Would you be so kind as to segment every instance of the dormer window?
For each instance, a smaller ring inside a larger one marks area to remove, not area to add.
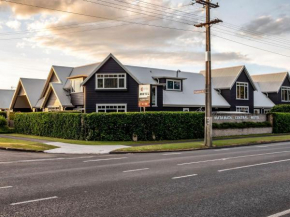
[[[78,78],[74,79],[71,79],[71,93],[76,93],[83,92],[83,87],[82,89],[81,83],[83,82],[83,78]]]
[[[126,74],[124,73],[120,74],[97,74],[96,77],[96,89],[126,89]]]
[[[166,84],[166,90],[175,91],[181,91],[181,81],[179,80],[175,80],[167,79]]]

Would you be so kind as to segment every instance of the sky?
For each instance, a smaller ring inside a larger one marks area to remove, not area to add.
[[[205,36],[204,29],[194,27],[194,24],[204,22],[205,12],[199,4],[191,5],[192,0],[48,0],[0,0],[0,89],[9,89],[16,86],[20,77],[46,79],[52,65],[67,66],[73,67],[103,61],[109,53],[113,53],[123,64],[178,70],[197,73],[205,68]],[[290,0],[219,0],[219,8],[211,10],[212,19],[218,18],[224,21],[212,27],[212,68],[246,65],[250,74],[255,74],[290,71],[290,14]],[[48,10],[43,8],[50,8],[56,10]]]

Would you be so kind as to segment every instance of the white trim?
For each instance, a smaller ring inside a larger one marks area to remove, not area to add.
[[[236,100],[249,100],[249,83],[247,82],[241,82],[237,81],[236,84]],[[243,86],[247,88],[247,97],[245,99],[239,98],[238,97],[238,84],[244,84],[245,85],[246,83],[246,86]]]
[[[98,90],[126,90],[127,88],[127,74],[125,73],[96,73],[95,76],[95,89]],[[117,77],[116,77],[118,81],[117,84],[118,87],[116,88],[106,88],[104,87],[105,83],[105,75],[115,75],[119,76]],[[119,87],[119,82],[120,78],[124,78],[124,87],[122,88]],[[103,81],[103,88],[99,88],[98,85],[98,79],[102,79]],[[104,77],[100,78],[97,76],[101,76],[100,75]],[[122,75],[125,77],[119,77],[120,76],[118,75]]]
[[[119,112],[119,110],[118,106],[125,106],[125,112],[127,112],[127,104],[117,104],[111,103],[113,104],[96,104],[96,112],[99,113],[99,110],[102,110],[97,108],[99,107],[97,106],[106,106],[104,107],[111,106],[117,106],[117,111],[115,112]],[[105,114],[107,112],[107,108],[105,108]]]
[[[183,108],[183,112],[189,112],[191,110],[188,108]]]
[[[259,109],[254,109],[254,113],[255,114],[261,114],[261,110]],[[255,112],[256,111],[258,111],[258,113]]]
[[[290,93],[288,93],[290,91],[290,87],[284,86],[282,86],[281,89],[281,101],[284,102],[290,102]],[[287,90],[287,95],[288,100],[283,100],[283,89],[286,90]]]
[[[238,78],[240,77],[241,73],[245,70],[246,75],[251,83],[255,91],[257,90],[256,86],[248,71],[245,66],[242,66],[242,68],[238,75],[237,74],[236,78],[232,84],[230,88],[231,90],[232,88],[235,84],[236,83]]]
[[[72,94],[77,93],[83,93],[84,91],[83,86],[81,84],[83,82],[83,78],[72,78],[74,79],[69,79],[69,80],[71,84],[71,92]],[[77,80],[81,80],[80,86],[81,91],[73,91],[73,80],[75,82]]]
[[[182,86],[182,84],[181,80],[175,79],[166,79],[166,90],[169,91],[181,91],[182,89],[181,84]],[[174,86],[174,82],[179,82],[180,84],[180,88],[179,89],[175,89]],[[168,82],[171,81],[173,82],[173,89],[168,89]]]
[[[157,86],[153,85],[152,84],[152,89],[150,90],[152,90],[154,86],[155,90],[155,105],[152,104],[152,107],[158,107],[157,95],[158,91],[157,93],[158,89]],[[151,99],[151,104],[153,101],[151,97]],[[152,98],[152,93],[151,96]]]
[[[270,112],[272,110],[270,109],[263,109],[263,114],[266,114]]]
[[[239,109],[237,108],[244,108],[248,109],[248,112],[246,113],[249,113],[249,106],[236,106],[236,112],[242,112],[237,110]]]

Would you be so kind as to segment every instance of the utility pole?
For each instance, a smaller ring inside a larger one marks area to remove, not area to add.
[[[212,92],[211,71],[211,25],[216,24],[222,22],[220,19],[211,20],[210,13],[211,8],[218,8],[219,6],[217,2],[217,4],[213,4],[210,0],[195,0],[196,3],[203,5],[204,8],[205,6],[206,12],[206,23],[203,23],[195,25],[195,27],[206,27],[206,50],[205,59],[206,63],[205,84],[205,92],[206,96],[205,103],[205,136],[204,140],[205,146],[210,147],[212,147]]]

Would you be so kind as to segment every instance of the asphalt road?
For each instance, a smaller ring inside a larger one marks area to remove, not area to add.
[[[257,146],[215,150],[208,150],[192,152],[148,154],[112,155],[70,155],[48,154],[0,151],[0,217],[9,216],[17,217],[68,216],[91,217],[95,216],[106,217],[164,217],[211,216],[224,217],[244,216],[249,217],[290,216],[290,143],[279,143]]]

